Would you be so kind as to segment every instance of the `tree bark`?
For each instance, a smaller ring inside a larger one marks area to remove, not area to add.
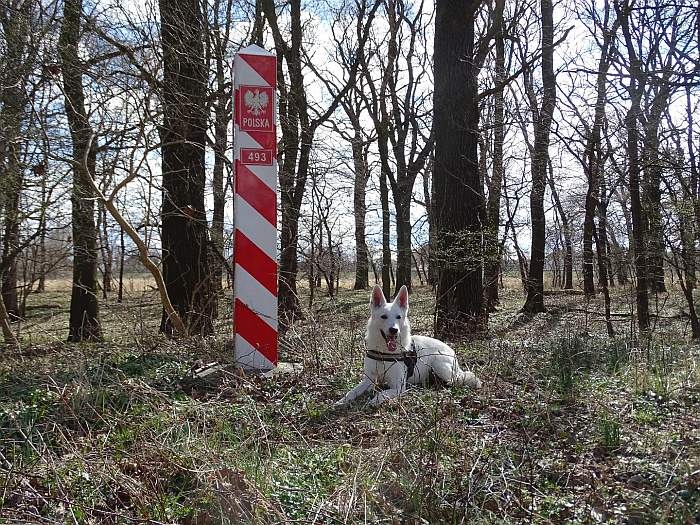
[[[639,134],[638,127],[643,87],[643,78],[641,68],[630,33],[628,16],[631,8],[627,2],[623,5],[616,4],[617,14],[621,21],[621,25],[630,62],[630,77],[627,89],[630,95],[630,106],[625,116],[625,124],[627,132],[627,146],[628,172],[634,247],[634,260],[637,280],[636,285],[636,298],[638,325],[640,332],[644,333],[648,331],[650,325],[647,283],[647,273],[644,218],[640,193],[640,179]]]
[[[177,313],[184,322],[189,333],[206,335],[212,332],[211,277],[209,271],[209,256],[207,248],[207,225],[204,202],[205,176],[205,152],[207,119],[205,102],[207,79],[207,69],[204,59],[202,6],[198,0],[160,0],[161,38],[163,53],[163,125],[161,129],[163,188],[162,211],[162,235],[163,275],[169,296]],[[164,310],[161,323],[161,331],[171,335],[176,331],[172,324],[172,318]]]
[[[437,250],[437,242],[435,231],[435,210],[433,204],[434,187],[431,183],[433,168],[434,170],[434,162],[432,159],[423,176],[423,190],[427,216],[428,216],[428,260],[427,281],[429,285],[435,289],[438,281],[438,266],[435,257]]]
[[[380,174],[380,198],[382,222],[382,289],[386,298],[391,296],[392,267],[390,241],[390,218],[388,189],[386,173],[382,170]]]
[[[660,143],[659,136],[659,128],[662,109],[667,106],[668,100],[665,89],[661,88],[661,92],[655,96],[650,113],[646,118],[646,122],[644,128],[645,134],[643,142],[643,180],[642,205],[646,224],[647,242],[647,252],[648,282],[649,290],[653,293],[662,293],[666,292],[664,273],[664,259],[665,245],[663,235],[663,223],[661,215],[661,191],[660,187],[662,167],[659,152]]]
[[[368,253],[366,241],[366,203],[365,198],[366,188],[369,177],[369,171],[367,167],[364,145],[360,129],[356,128],[353,142],[351,143],[354,168],[354,181],[353,206],[355,226],[354,230],[355,236],[355,281],[353,289],[362,290],[369,287],[369,270]]]
[[[103,203],[98,203],[98,236],[103,267],[102,286],[103,298],[107,300],[108,293],[112,292],[113,256],[113,249],[110,242],[107,219],[107,213]]]
[[[436,5],[436,18],[434,52],[434,129],[436,145],[433,181],[436,227],[438,250],[439,277],[437,291],[435,330],[440,337],[474,333],[485,329],[487,318],[484,308],[482,274],[483,265],[482,240],[482,226],[485,221],[483,191],[478,170],[478,134],[479,116],[477,102],[477,67],[470,58],[474,56],[474,32],[476,3],[467,7],[457,0],[437,0]]]
[[[64,5],[64,18],[59,40],[59,52],[62,68],[66,116],[70,127],[73,149],[73,181],[71,197],[72,208],[73,262],[73,278],[70,311],[68,342],[101,340],[102,336],[100,324],[97,294],[97,235],[94,214],[94,193],[92,183],[94,178],[97,152],[96,144],[86,111],[82,79],[84,72],[79,55],[82,9],[82,0],[65,0]]]
[[[503,183],[503,147],[505,134],[504,115],[504,89],[503,85],[506,79],[505,62],[505,43],[503,31],[503,17],[504,1],[497,1],[493,16],[493,24],[496,29],[495,42],[495,75],[494,82],[497,88],[494,94],[493,153],[492,175],[489,184],[486,216],[488,225],[486,233],[486,252],[484,278],[485,307],[489,311],[493,311],[499,302],[498,289],[498,280],[500,272],[502,253],[499,243],[500,213],[501,190]]]
[[[553,41],[554,29],[552,0],[541,0],[542,66],[541,64],[543,91],[541,106],[538,111],[534,97],[530,96],[534,119],[534,142],[531,162],[532,186],[530,204],[532,235],[528,277],[527,296],[522,311],[531,314],[545,311],[543,277],[545,257],[545,234],[546,220],[544,208],[544,196],[546,184],[546,177],[549,154],[550,129],[556,102],[556,79],[553,66]]]
[[[564,275],[563,289],[573,289],[573,244],[570,220],[561,203],[558,192],[556,188],[551,161],[548,162],[549,183],[555,205],[562,223],[562,231],[564,238],[564,242],[565,248],[563,269]]]

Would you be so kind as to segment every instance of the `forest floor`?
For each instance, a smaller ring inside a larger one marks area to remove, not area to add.
[[[66,344],[69,293],[58,285],[28,298],[27,319],[18,327],[23,341],[21,350],[0,349],[0,523],[137,523],[232,524],[305,523],[478,524],[485,523],[700,523],[700,347],[691,343],[680,292],[652,299],[654,327],[649,338],[639,339],[634,335],[633,290],[617,288],[612,292],[616,338],[607,338],[600,297],[587,302],[582,295],[547,294],[547,312],[525,321],[517,314],[523,300],[517,281],[507,281],[499,311],[490,316],[490,333],[474,341],[452,342],[462,362],[484,381],[483,389],[416,387],[401,399],[372,410],[361,403],[340,412],[331,405],[360,379],[369,292],[343,289],[336,300],[320,296],[305,318],[281,339],[281,360],[297,364],[291,373],[270,377],[240,375],[231,365],[229,312],[222,305],[215,338],[172,342],[156,334],[161,312],[153,289],[133,284],[123,305],[110,298],[100,306],[106,340],[104,344]],[[413,333],[431,334],[433,297],[428,287],[418,287],[410,298]]]

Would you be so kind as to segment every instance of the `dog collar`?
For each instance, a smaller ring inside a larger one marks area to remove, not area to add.
[[[407,368],[407,378],[412,377],[417,361],[417,353],[415,349],[414,343],[412,343],[409,349],[399,354],[388,354],[374,350],[368,349],[365,357],[378,361],[387,362],[403,362]]]

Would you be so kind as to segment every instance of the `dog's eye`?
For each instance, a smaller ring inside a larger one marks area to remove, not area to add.
[[[384,314],[380,316],[382,317],[380,318],[384,319],[388,319],[388,315]]]
[[[397,314],[396,319],[401,319],[401,317],[402,316],[398,315]]]

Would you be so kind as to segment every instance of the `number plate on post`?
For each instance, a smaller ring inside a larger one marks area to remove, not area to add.
[[[262,165],[271,166],[273,161],[273,151],[269,149],[251,149],[241,148],[240,153],[241,163],[248,165]]]

